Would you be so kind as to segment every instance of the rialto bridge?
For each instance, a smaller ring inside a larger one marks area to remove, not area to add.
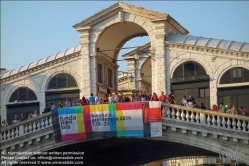
[[[193,36],[173,18],[168,14],[142,8],[121,2],[117,2],[111,6],[77,23],[72,27],[79,33],[80,45],[13,70],[1,71],[1,104],[1,120],[7,120],[11,125],[14,115],[24,111],[26,117],[35,110],[41,115],[37,119],[33,119],[1,129],[1,150],[7,151],[39,149],[43,151],[65,145],[54,145],[53,140],[52,120],[50,114],[42,115],[45,105],[52,103],[56,104],[69,98],[76,102],[84,96],[89,97],[90,93],[98,93],[101,97],[106,93],[114,91],[119,92],[128,92],[142,90],[148,93],[156,92],[158,95],[163,90],[167,95],[172,93],[177,94],[177,103],[178,105],[182,95],[194,96],[199,104],[204,103],[208,109],[214,104],[223,103],[230,106],[234,103],[249,110],[249,43],[241,42]],[[235,151],[236,147],[248,149],[248,121],[247,117],[234,116],[217,113],[211,113],[220,116],[226,116],[230,121],[219,122],[218,126],[209,126],[203,119],[204,115],[210,115],[208,111],[193,109],[199,113],[199,123],[186,121],[185,116],[176,112],[176,119],[164,118],[163,123],[165,135],[161,138],[152,138],[165,141],[181,143],[200,148],[217,153],[222,150]],[[122,56],[127,62],[127,76],[123,77],[118,76],[118,70],[117,59],[120,49],[129,40],[139,36],[149,36],[150,42]],[[46,118],[46,123],[39,127],[35,126],[40,118]],[[136,80],[132,83],[127,79],[131,74]],[[248,157],[243,162],[249,164]],[[182,108],[174,106],[177,110]]]
[[[237,163],[242,163],[249,164],[249,118],[247,117],[214,112],[175,105],[163,104],[163,119],[162,123],[163,133],[163,137],[140,138],[133,138],[101,139],[97,138],[89,141],[78,141],[55,143],[53,125],[53,120],[51,112],[7,127],[2,128],[0,136],[1,144],[1,152],[6,158],[2,158],[2,161],[15,161],[8,159],[8,156],[12,157],[17,155],[5,155],[11,152],[32,152],[55,151],[84,151],[84,161],[90,165],[94,163],[109,162],[121,165],[127,165],[136,163],[137,165],[152,161],[175,157],[186,156],[214,156],[219,157],[223,156],[225,160],[233,160]],[[129,159],[119,149],[117,153],[109,154],[111,158],[106,157],[100,158],[99,149],[100,145],[104,149],[109,147],[116,148],[122,144],[127,146],[122,146],[122,150],[130,155]],[[123,160],[118,160],[115,162],[110,160],[121,155],[127,161],[122,164]],[[139,159],[130,156],[137,155]],[[172,114],[169,108],[173,108]],[[27,153],[26,157],[31,157]],[[92,155],[96,153],[99,155]]]

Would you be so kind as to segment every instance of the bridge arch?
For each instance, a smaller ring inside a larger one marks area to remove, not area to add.
[[[211,151],[192,146],[179,143],[160,140],[147,139],[137,138],[112,138],[108,139],[96,140],[89,141],[73,142],[60,144],[56,144],[48,146],[42,147],[42,151],[55,152],[84,152],[84,155],[76,155],[79,156],[83,156],[84,164],[91,166],[100,165],[113,165],[139,165],[154,161],[170,158],[176,157],[187,156],[218,156],[218,154]],[[109,155],[102,155],[108,152],[109,152]],[[32,150],[36,151],[35,146]],[[98,147],[102,147],[97,150],[95,149]],[[120,158],[117,161],[116,158]],[[98,143],[101,141],[101,144]],[[61,155],[57,155],[58,157]]]
[[[120,48],[129,40],[139,36],[149,36],[151,44],[151,48],[156,46],[155,40],[155,36],[153,28],[153,23],[148,19],[144,17],[140,17],[140,16],[125,12],[121,12],[121,16],[120,14],[113,16],[105,21],[93,26],[90,34],[90,54],[96,55],[96,58],[93,60],[90,59],[90,63],[92,64],[90,71],[96,70],[96,66],[100,63],[103,67],[101,74],[103,75],[103,82],[98,82],[99,75],[98,71],[94,72],[90,72],[90,75],[95,75],[91,77],[96,79],[94,80],[92,79],[91,82],[92,92],[96,91],[103,97],[104,93],[98,91],[100,86],[102,90],[103,89],[109,89],[112,91],[117,91],[118,89],[117,76],[118,66],[116,62],[120,49],[115,48]],[[128,66],[128,72],[135,75],[137,69]],[[109,71],[113,73],[113,78],[109,78]],[[137,89],[135,84],[131,89]],[[109,80],[114,80],[111,85]],[[96,84],[96,86],[92,84],[94,81]],[[110,51],[104,51],[105,50],[109,50],[114,49]],[[106,56],[101,53],[102,52],[108,56]],[[102,51],[98,52],[98,49]]]
[[[153,31],[151,26],[146,19],[132,15],[129,17],[135,17],[136,19],[137,20],[130,19],[132,20],[123,20],[126,22],[116,22],[116,21],[109,23],[106,24],[101,33],[100,33],[92,40],[97,42],[93,42],[91,47],[94,47],[96,51],[98,47],[102,50],[106,50],[111,49],[120,48],[129,40],[139,36],[149,36],[151,44],[151,47],[155,46],[155,43],[153,43],[154,35]],[[119,49],[111,51],[105,53],[114,59],[116,59],[120,50]]]

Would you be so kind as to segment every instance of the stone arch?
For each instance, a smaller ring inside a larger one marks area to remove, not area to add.
[[[122,17],[124,18],[123,21],[120,17],[116,16],[115,15],[115,19],[109,21],[105,21],[104,25],[94,34],[93,35],[91,31],[91,36],[95,36],[92,39],[90,38],[91,45],[90,54],[92,53],[94,54],[97,49],[97,47],[98,43],[101,38],[101,36],[105,33],[107,29],[116,24],[130,22],[128,23],[133,23],[139,26],[145,30],[150,39],[151,45],[151,47],[156,47],[156,44],[154,30],[152,22],[148,19],[137,16],[134,15],[129,13],[125,13],[125,16]],[[124,39],[125,41],[121,41],[119,45],[120,46],[122,45],[128,40],[136,36],[132,36]],[[117,54],[116,52],[115,54]]]
[[[70,67],[66,67],[62,68],[56,67],[58,68],[53,69],[55,70],[49,71],[48,71],[42,82],[42,91],[46,91],[48,84],[50,79],[57,74],[62,73],[66,73],[72,75],[75,79],[77,83],[78,87],[81,87],[81,77],[74,69]]]
[[[6,90],[3,96],[4,96],[3,101],[3,105],[7,105],[5,104],[9,103],[9,99],[13,92],[20,87],[27,87],[31,89],[35,94],[37,97],[38,102],[40,99],[40,89],[38,85],[37,85],[33,82],[29,80],[23,80],[25,81],[20,81],[13,84],[13,86],[9,86]]]
[[[170,71],[170,78],[174,77],[173,76],[173,74],[175,70],[178,66],[184,62],[191,61],[189,60],[195,61],[199,63],[203,66],[207,73],[210,77],[211,78],[213,78],[213,67],[209,61],[207,60],[202,56],[198,54],[186,53],[184,54],[182,54],[176,57],[170,64],[167,69],[168,70]]]
[[[217,81],[216,84],[218,87],[221,78],[226,71],[235,67],[241,67],[245,68],[249,70],[249,62],[238,61],[237,63],[237,60],[232,60],[234,61],[229,61],[220,66],[216,72],[215,71],[214,79],[215,77]]]
[[[21,80],[23,81],[19,81],[14,83],[9,86],[6,86],[6,90],[4,91],[3,96],[1,103],[1,111],[2,119],[7,119],[7,110],[5,106],[5,105],[9,103],[10,96],[11,96],[14,91],[20,87],[27,87],[31,89],[35,94],[37,98],[37,101],[41,101],[42,97],[40,91],[40,87],[33,82],[29,80]]]

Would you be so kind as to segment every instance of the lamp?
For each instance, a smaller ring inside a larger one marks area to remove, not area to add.
[[[129,78],[130,82],[134,82],[134,78],[135,78],[132,74]]]

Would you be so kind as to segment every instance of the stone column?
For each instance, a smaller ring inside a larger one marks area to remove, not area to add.
[[[118,93],[118,71],[119,65],[115,64],[114,69],[114,73],[113,71],[114,77],[113,75],[114,83],[114,91]]]
[[[171,94],[171,88],[170,75],[171,73],[169,65],[170,67],[170,46],[168,45],[169,46],[165,46],[166,51],[166,55],[167,55],[169,56],[165,56],[166,60],[166,67],[165,65],[166,69],[166,90],[165,95],[169,96],[167,95]]]
[[[216,104],[218,107],[218,103],[216,102],[218,102],[217,97],[217,80],[212,78],[210,78],[210,108],[212,108],[212,105]]]
[[[136,89],[136,79],[137,77],[136,72],[136,68],[134,59],[130,59],[128,60],[127,61],[127,72],[129,73],[128,77],[132,76],[131,75],[131,73],[134,78],[135,76],[134,81],[135,82],[129,82],[129,89],[133,90]]]
[[[156,21],[155,24],[155,40],[156,44],[155,53],[155,61],[152,60],[152,93],[155,92],[158,94],[162,91],[166,92],[166,62],[165,41],[166,29],[165,22],[163,21]]]
[[[134,62],[135,72],[134,70],[135,74],[134,73],[135,77],[134,75],[135,79],[135,88],[136,90],[141,89],[142,86],[141,81],[142,80],[141,75],[141,62],[139,60],[135,60],[134,58]]]
[[[90,39],[90,33],[91,27],[82,27],[77,29],[76,29],[80,34],[81,55],[82,59],[82,70],[80,74],[81,74],[82,78],[82,86],[80,91],[81,91],[80,97],[84,96],[86,97],[90,96],[90,93],[94,93],[92,85],[95,84],[95,88],[96,86],[96,81],[94,82],[92,82],[92,75],[95,75],[95,72],[91,73],[93,67],[94,69],[95,65],[95,61],[92,56],[90,59],[90,52],[89,47],[90,49],[89,43],[90,45],[89,37]]]

